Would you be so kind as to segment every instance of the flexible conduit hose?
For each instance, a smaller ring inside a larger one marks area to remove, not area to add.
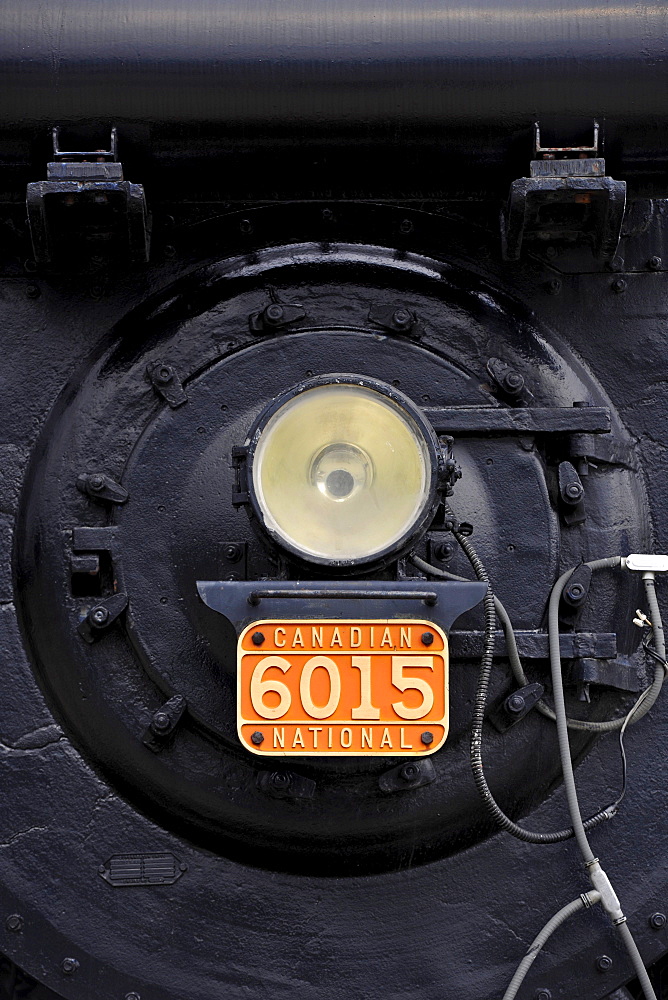
[[[561,908],[545,925],[530,945],[503,996],[503,1000],[514,1000],[519,989],[535,959],[553,933],[571,916],[590,907],[601,900],[601,894],[595,890],[591,890]]]
[[[559,750],[569,811],[573,825],[572,829],[554,834],[534,834],[518,826],[505,815],[492,797],[483,773],[481,748],[482,730],[495,643],[495,629],[498,606],[502,608],[501,618],[506,634],[510,633],[517,661],[521,667],[510,619],[500,602],[495,600],[485,568],[468,539],[457,532],[453,532],[471,564],[478,579],[489,584],[484,602],[485,612],[485,643],[474,709],[471,743],[471,763],[477,787],[487,807],[502,828],[528,842],[557,842],[574,834],[596,893],[617,928],[629,955],[646,1000],[657,1000],[648,974],[611,883],[593,853],[586,834],[600,819],[609,818],[605,810],[583,823],[577,796],[568,735],[569,720],[566,715],[561,664],[558,612],[562,591],[573,570],[569,569],[558,579],[551,592],[548,610],[549,649]],[[608,731],[622,727],[643,717],[657,700],[667,669],[664,631],[652,573],[645,573],[643,577],[651,618],[655,648],[661,662],[656,665],[654,679],[644,696],[639,699],[629,716],[601,723],[589,723],[598,731]],[[513,978],[503,1000],[512,1000],[542,944],[565,919],[586,904],[584,896],[557,913],[535,940]],[[585,563],[593,570],[618,567],[622,564],[622,557],[616,556]],[[435,569],[414,556],[415,565],[429,572]],[[455,517],[447,502],[443,505],[447,513]],[[438,571],[435,575],[452,576]]]
[[[470,752],[470,761],[475,783],[484,805],[499,827],[524,842],[540,844],[554,844],[570,839],[575,834],[572,827],[550,832],[538,832],[529,830],[516,823],[501,809],[488,786],[484,771],[482,756],[482,735],[495,646],[496,607],[488,576],[482,563],[469,540],[458,532],[454,532],[455,537],[467,556],[478,579],[489,584],[484,600],[485,622],[484,647],[474,705],[471,729]],[[607,807],[585,821],[586,830],[592,829],[604,820],[610,819],[614,814],[614,809]],[[430,565],[415,557],[411,557],[418,569]],[[445,509],[449,515],[455,517],[446,502]]]
[[[522,687],[529,683],[521,662],[513,626],[507,611],[501,601],[494,594],[494,603],[497,617],[501,623],[506,642],[509,663],[516,681]],[[568,729],[599,733],[617,730],[625,725],[626,717],[598,722],[567,717]],[[643,712],[638,712],[639,707],[632,712],[628,721],[631,725],[642,718],[655,702],[663,683],[665,675],[665,669],[657,664],[651,686],[647,690],[647,695],[643,700]],[[448,572],[435,567],[416,555],[411,555],[411,561],[424,573],[441,578],[467,582],[466,578]],[[661,621],[653,580],[645,578],[644,582],[652,621]],[[654,631],[655,647],[660,658],[665,661],[665,645],[662,626],[660,625],[660,639]],[[540,713],[554,721],[556,717],[553,709],[541,699],[534,706]]]
[[[601,893],[602,904],[618,930],[635,970],[646,1000],[656,1000],[656,996],[648,976],[646,968],[627,924],[618,899],[606,874],[602,869],[589,844],[580,811],[571,757],[564,697],[559,643],[558,620],[559,601],[565,584],[573,571],[569,570],[560,577],[551,592],[548,610],[550,659],[558,741],[566,795],[576,840],[592,883]],[[651,609],[655,643],[661,655],[665,654],[661,616],[652,585],[652,598],[646,585]],[[612,557],[586,563],[593,570],[619,566],[622,557]],[[653,702],[651,693],[637,706],[636,719],[645,714]],[[661,681],[655,694],[654,701],[663,680],[664,669],[661,665]]]

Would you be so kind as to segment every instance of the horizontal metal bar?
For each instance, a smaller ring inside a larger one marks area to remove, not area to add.
[[[303,589],[299,590],[274,588],[251,592],[246,599],[250,605],[258,605],[262,599],[280,599],[291,598],[314,599],[338,599],[422,600],[429,605],[435,605],[439,599],[434,591],[424,591],[412,590],[408,591],[359,589],[355,590],[327,589]]]
[[[604,659],[614,659],[617,654],[617,637],[615,633],[603,633],[569,632],[560,634],[560,646],[561,656],[565,659],[583,658]],[[482,655],[484,644],[484,633],[480,631],[460,631],[454,630],[449,635],[451,657],[476,658]],[[526,659],[549,659],[548,636],[546,632],[530,631],[516,631],[515,635],[520,656]],[[500,631],[496,633],[496,656],[507,657],[507,648],[504,635]]]
[[[450,407],[427,408],[423,411],[437,433],[467,434],[486,433],[533,433],[537,434],[568,433],[608,433],[610,429],[610,410],[605,407],[501,407],[485,406],[477,407],[454,406]]]

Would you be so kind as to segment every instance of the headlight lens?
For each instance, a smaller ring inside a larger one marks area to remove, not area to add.
[[[433,505],[435,489],[435,441],[430,428],[410,401],[382,383],[350,376],[329,382],[298,387],[288,398],[283,397],[261,418],[250,449],[251,495],[266,529],[284,546],[307,560],[336,565],[371,561],[400,547],[423,522]]]

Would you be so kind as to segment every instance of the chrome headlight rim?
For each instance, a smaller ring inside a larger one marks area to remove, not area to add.
[[[394,386],[373,377],[350,373],[331,373],[317,376],[301,381],[272,400],[256,419],[246,440],[247,491],[253,513],[268,538],[297,561],[307,566],[322,566],[337,571],[360,571],[369,567],[381,568],[402,557],[424,533],[432,522],[442,498],[440,489],[442,457],[438,439],[432,425],[419,406],[408,396]],[[254,470],[256,455],[263,433],[277,413],[290,402],[308,391],[330,385],[357,386],[376,392],[403,411],[416,428],[427,455],[425,497],[418,513],[404,533],[384,549],[356,558],[329,558],[306,552],[268,523],[255,482]]]

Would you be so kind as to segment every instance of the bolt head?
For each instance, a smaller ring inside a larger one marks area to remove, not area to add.
[[[62,960],[61,965],[62,972],[67,975],[72,975],[79,967],[79,962],[74,958],[67,957]]]
[[[583,597],[585,593],[585,589],[583,585],[578,583],[576,583],[567,588],[567,595],[570,599],[574,601],[579,600]]]
[[[505,374],[502,380],[503,387],[508,393],[515,394],[519,394],[522,390],[524,386],[524,378],[519,372],[510,371]]]
[[[454,546],[449,542],[445,542],[439,543],[434,547],[434,556],[440,561],[446,561],[450,559],[454,550]]]
[[[98,626],[104,625],[109,620],[109,611],[104,607],[100,606],[93,609],[90,613],[90,619],[93,625]]]
[[[264,312],[265,319],[268,323],[273,324],[280,322],[284,316],[284,310],[282,306],[274,303],[267,306]]]
[[[520,693],[517,692],[510,695],[506,700],[506,705],[509,711],[515,714],[520,713],[524,709],[526,704],[525,699]]]
[[[159,711],[154,714],[152,720],[152,728],[160,732],[164,732],[170,728],[171,722],[169,715],[165,712]]]
[[[426,646],[430,646],[434,641],[434,637],[433,633],[429,632],[424,632],[421,636],[421,640],[422,644]]]
[[[568,498],[573,500],[578,499],[583,495],[584,489],[580,484],[574,482],[568,484],[565,491]]]
[[[413,782],[419,777],[420,771],[419,765],[415,763],[407,763],[402,766],[399,772],[399,777],[404,781],[408,783]]]
[[[252,636],[252,641],[254,645],[259,646],[263,644],[265,640],[265,637],[263,633],[259,631],[255,631]]]
[[[125,1000],[141,1000],[140,995],[135,992],[131,992],[127,994],[126,995],[124,999]]]
[[[650,926],[654,929],[661,929],[666,925],[667,919],[665,914],[657,911],[650,916],[649,921]]]
[[[265,738],[262,732],[258,731],[254,731],[251,736],[251,741],[253,744],[258,746],[261,745]]]
[[[434,733],[423,733],[420,737],[425,746],[429,747],[429,744],[434,742]]]
[[[286,772],[274,772],[271,776],[271,782],[274,787],[282,789],[288,787],[291,780],[290,775]]]
[[[104,477],[98,474],[90,475],[89,482],[89,488],[94,491],[101,491],[104,487]]]
[[[18,933],[23,929],[24,923],[24,918],[19,914],[12,914],[7,917],[5,924],[7,930],[11,932]]]
[[[541,988],[536,991],[535,996],[535,1000],[551,1000],[552,996],[550,989]]]
[[[399,308],[394,311],[392,318],[392,322],[394,326],[400,329],[407,329],[412,323],[412,315],[406,308]]]
[[[611,957],[607,955],[600,955],[596,960],[596,969],[600,972],[606,972],[610,970],[613,964],[613,961]]]
[[[401,233],[407,234],[413,232],[413,224],[411,220],[406,219],[401,222],[399,228]]]
[[[230,544],[225,547],[224,553],[227,560],[231,562],[237,562],[241,557],[241,549],[239,545],[235,544]]]
[[[662,258],[659,256],[652,256],[648,261],[648,267],[652,270],[659,270],[662,266]]]
[[[154,377],[155,381],[162,385],[169,384],[174,378],[174,369],[168,365],[161,365],[155,370]]]
[[[627,282],[622,278],[615,278],[611,284],[612,290],[616,293],[622,293],[626,290]]]

